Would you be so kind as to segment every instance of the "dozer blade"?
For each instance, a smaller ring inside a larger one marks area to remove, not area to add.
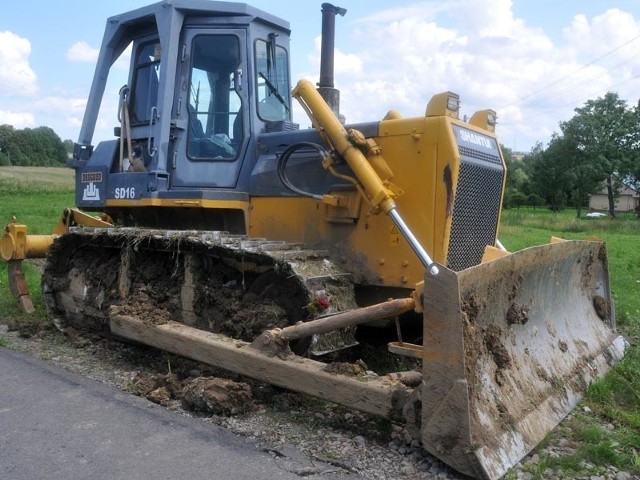
[[[605,374],[624,354],[624,339],[616,334],[611,300],[605,246],[600,242],[568,241],[526,249],[496,260],[458,272],[442,268],[439,275],[426,277],[424,293],[424,347],[422,409],[422,440],[426,449],[461,472],[478,478],[497,479],[529,452],[570,412],[582,396],[591,381]]]

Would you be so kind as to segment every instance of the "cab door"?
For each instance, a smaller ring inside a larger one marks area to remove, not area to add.
[[[246,46],[246,31],[237,29],[188,29],[185,36],[184,58],[181,73],[178,106],[184,128],[176,145],[176,155],[172,163],[171,184],[175,187],[214,188],[234,188],[237,183],[248,141],[248,115],[244,113],[248,107],[248,89],[242,75],[247,71]]]

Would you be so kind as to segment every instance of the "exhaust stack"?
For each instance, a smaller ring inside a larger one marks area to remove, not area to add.
[[[335,114],[339,116],[340,93],[338,89],[334,88],[334,57],[335,35],[335,19],[336,15],[344,16],[348,10],[335,6],[329,3],[322,3],[322,31],[321,54],[320,77],[317,90]]]

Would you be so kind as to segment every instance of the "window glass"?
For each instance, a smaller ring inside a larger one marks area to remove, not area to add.
[[[275,35],[268,40],[257,40],[255,44],[256,60],[258,116],[265,121],[277,121],[290,120],[290,85],[288,73],[288,62],[287,51],[282,47],[275,45]]]
[[[131,98],[131,110],[130,114],[132,123],[149,122],[151,115],[151,111],[152,107],[157,105],[158,83],[159,83],[161,48],[158,42],[144,44],[138,49],[133,82],[133,90]]]
[[[239,39],[233,35],[196,35],[192,42],[189,100],[188,105],[189,111],[188,156],[192,158],[215,159],[232,159],[236,157],[237,147],[242,143],[243,131],[241,111],[241,99],[235,89],[235,77],[240,68]]]

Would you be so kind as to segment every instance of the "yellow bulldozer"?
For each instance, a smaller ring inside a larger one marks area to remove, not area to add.
[[[427,103],[424,116],[407,118],[392,110],[383,119],[349,126],[339,114],[339,91],[333,87],[334,19],[347,11],[330,4],[322,4],[322,62],[318,88],[306,80],[290,85],[289,22],[241,3],[194,0],[170,0],[131,11],[108,19],[80,134],[69,166],[75,170],[76,208],[66,209],[52,235],[30,236],[25,225],[13,222],[6,226],[0,250],[9,267],[11,290],[26,311],[33,308],[20,266],[25,257],[47,256],[41,283],[48,316],[63,332],[69,328],[97,331],[156,347],[234,372],[404,423],[426,450],[460,472],[483,479],[497,479],[537,445],[577,403],[592,380],[605,374],[624,354],[624,339],[616,334],[605,246],[600,242],[556,241],[510,254],[497,239],[506,174],[505,163],[495,134],[496,114],[491,110],[476,111],[467,122],[459,117],[460,98],[451,91],[437,94]],[[410,359],[415,369],[362,378],[334,372],[325,359],[372,337],[383,351]],[[112,139],[93,145],[92,139],[111,66],[130,47],[129,81],[111,101],[119,106]],[[302,129],[292,121],[292,98],[298,99],[314,127]]]

